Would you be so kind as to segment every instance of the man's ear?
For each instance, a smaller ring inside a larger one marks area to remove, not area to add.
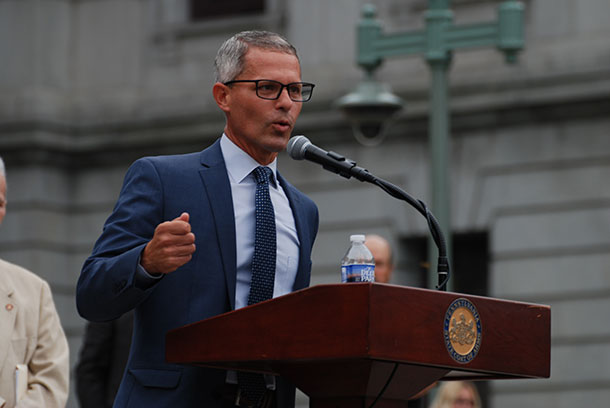
[[[214,99],[221,110],[227,113],[230,109],[229,107],[230,97],[230,88],[226,85],[225,85],[217,81],[214,85],[212,90]]]

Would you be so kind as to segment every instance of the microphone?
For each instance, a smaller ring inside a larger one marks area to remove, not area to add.
[[[302,135],[291,137],[287,146],[287,151],[291,158],[297,160],[301,160],[305,159],[320,164],[325,169],[342,176],[348,179],[353,177],[359,180],[375,183],[376,177],[363,168],[356,165],[355,161],[348,159],[341,155],[332,151],[328,152],[311,143],[309,139]]]

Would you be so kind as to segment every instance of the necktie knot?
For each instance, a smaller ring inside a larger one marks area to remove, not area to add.
[[[264,184],[268,185],[271,179],[272,175],[272,171],[269,167],[263,166],[257,166],[259,167],[255,168],[253,172],[256,180],[257,184]]]

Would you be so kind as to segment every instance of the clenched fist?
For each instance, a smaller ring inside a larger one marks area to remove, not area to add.
[[[188,213],[184,212],[178,217],[171,221],[167,221],[160,224],[156,227],[152,240],[146,246],[141,255],[140,262],[142,266],[148,273],[155,274],[167,274],[172,272],[189,261],[190,261],[195,250],[195,237],[191,230]]]

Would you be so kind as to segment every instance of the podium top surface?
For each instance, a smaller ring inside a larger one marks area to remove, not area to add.
[[[288,366],[293,366],[374,360],[448,370],[444,378],[547,378],[550,374],[550,307],[541,305],[447,292],[375,283],[318,285],[169,331],[166,338],[166,361],[230,369],[247,369],[278,374]]]

